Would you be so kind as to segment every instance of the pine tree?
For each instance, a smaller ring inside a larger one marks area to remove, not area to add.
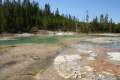
[[[60,16],[59,9],[57,8],[56,12],[55,10],[55,15],[56,17]]]
[[[45,4],[44,13],[46,16],[50,15],[51,14],[50,5],[49,4]]]
[[[0,33],[4,32],[5,31],[4,26],[5,28],[5,20],[4,13],[2,5],[0,5]]]

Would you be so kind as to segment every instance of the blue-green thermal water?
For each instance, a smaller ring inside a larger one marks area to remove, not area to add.
[[[35,36],[33,37],[22,37],[16,38],[9,40],[0,40],[0,45],[9,45],[20,44],[33,43],[39,43],[37,44],[44,43],[49,43],[47,44],[51,43],[55,43],[59,41],[57,37],[51,36],[53,37],[48,36],[50,37],[46,36],[43,36],[39,37]]]

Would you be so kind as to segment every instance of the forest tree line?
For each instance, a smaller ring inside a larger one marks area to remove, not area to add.
[[[58,30],[65,31],[73,31],[89,33],[96,32],[112,32],[116,33],[120,32],[120,23],[115,24],[112,20],[111,18],[110,20],[108,14],[105,15],[101,14],[100,17],[97,17],[95,18],[91,21],[89,21],[89,14],[86,14],[86,21],[79,21],[75,16],[60,14],[59,10],[57,7],[56,11],[52,12],[49,4],[45,4],[44,8],[40,8],[38,2],[33,1],[32,3],[30,0],[3,0],[5,1],[1,4],[0,5],[0,33],[5,33],[3,32],[10,33],[15,33],[30,32],[39,30],[43,30],[60,31]]]

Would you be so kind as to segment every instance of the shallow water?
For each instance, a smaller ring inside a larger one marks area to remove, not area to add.
[[[52,36],[35,36],[31,37],[20,37],[16,38],[18,37],[12,39],[8,39],[4,40],[1,38],[0,43],[0,45],[9,45],[22,44],[33,43],[37,44],[44,43],[50,44],[48,43],[54,43],[58,42],[58,39],[56,37]]]
[[[92,38],[88,40],[83,40],[77,45],[80,46],[78,45],[84,46],[82,47],[86,49],[89,48],[95,48],[100,47],[114,49],[120,49],[120,37],[100,37],[102,38],[98,37],[94,38],[96,37]],[[98,39],[98,40],[97,41],[97,39]]]
[[[109,58],[110,60],[114,59],[114,61],[116,57],[116,61],[118,61],[118,58],[120,58],[120,53],[119,55],[120,51],[120,37],[104,37],[106,38],[103,37],[101,38],[100,38],[102,41],[100,41],[100,44],[98,40],[97,42],[95,39],[99,39],[97,38],[93,39],[91,37],[91,41],[89,38],[89,41],[87,41],[85,40],[80,42],[79,44],[73,46],[81,53],[86,53],[92,56],[102,56],[107,59]],[[112,54],[117,53],[118,53],[117,56],[115,57],[116,56]],[[107,53],[111,53],[111,55],[109,54]],[[94,40],[95,40],[94,42],[93,40]],[[105,40],[107,41],[104,41]],[[102,42],[103,40],[103,43]]]

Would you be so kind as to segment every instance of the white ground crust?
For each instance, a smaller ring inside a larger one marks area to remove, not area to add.
[[[81,59],[81,56],[79,55],[61,55],[55,58],[55,64],[59,64],[60,62],[71,61],[79,59]]]
[[[89,66],[82,66],[80,62],[81,58],[81,56],[79,55],[61,55],[57,57],[56,57],[54,61],[54,66],[56,70],[60,76],[66,78],[66,79],[71,77],[74,78],[78,76],[80,77],[81,73],[83,72],[84,74],[84,71],[90,72],[88,71],[93,71],[93,69]]]
[[[61,55],[57,57],[56,57],[54,61],[54,64],[55,68],[60,76],[65,77],[63,78],[68,78],[72,76],[74,72],[72,71],[77,71],[75,69],[81,68],[79,67],[78,67],[80,59],[81,59],[81,56],[79,55]]]
[[[89,60],[95,60],[95,58],[97,55],[98,54],[94,51],[93,47],[88,45],[89,46],[85,45],[87,46],[83,45],[80,45],[76,46],[76,47],[80,54],[83,54],[90,55],[86,58]]]
[[[111,60],[113,60],[120,61],[120,52],[110,52],[106,53],[108,54]]]
[[[84,40],[87,41],[95,43],[103,44],[108,43],[112,43],[114,41],[119,41],[119,39],[118,38],[108,37],[110,38],[106,37],[101,37],[97,38],[93,38]]]
[[[72,79],[87,80],[117,80],[115,76],[112,74],[108,72],[99,72],[101,73],[97,72],[94,72],[94,69],[91,67],[87,65],[84,65],[81,60],[83,58],[79,55],[71,55],[67,54],[69,55],[58,55],[54,60],[54,67],[59,76],[63,77],[63,78],[67,79],[71,78]]]
[[[1,41],[6,40],[17,40],[9,37],[2,37],[4,38],[0,38]]]
[[[16,34],[16,37],[27,37],[34,36],[34,34],[26,33],[22,33],[24,34]]]
[[[74,33],[72,32],[56,32],[56,35],[60,36],[65,35],[74,35]]]

